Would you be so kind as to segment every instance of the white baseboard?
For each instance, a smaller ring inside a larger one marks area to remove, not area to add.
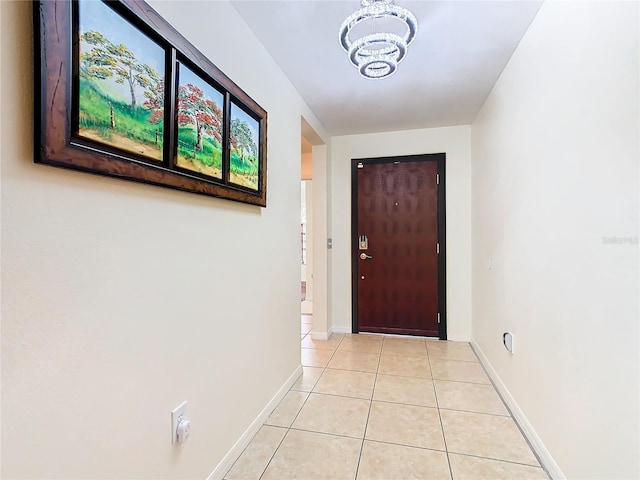
[[[323,340],[328,340],[333,333],[340,334],[350,334],[352,330],[348,327],[330,327],[327,332],[311,332],[312,339]]]
[[[222,480],[225,475],[245,449],[271,413],[278,405],[303,372],[302,365],[299,365],[283,385],[233,446],[209,476],[207,480]]]
[[[329,332],[329,336],[333,333],[344,334],[348,334],[352,333],[352,331],[350,327],[339,327],[333,326],[335,327],[330,327]]]
[[[538,458],[541,464],[552,480],[566,480],[566,477],[547,449],[531,424],[493,367],[484,353],[480,348],[476,342],[472,340],[471,345],[490,378],[507,406],[510,412]]]
[[[311,333],[310,331],[311,337],[312,339],[317,340],[327,340],[330,336],[330,332],[316,332],[312,331]]]

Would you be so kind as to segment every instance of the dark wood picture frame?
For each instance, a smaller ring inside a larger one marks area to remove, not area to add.
[[[161,151],[161,159],[155,159],[86,134],[79,134],[80,74],[80,38],[78,14],[79,0],[35,0],[34,4],[35,60],[35,162],[166,187],[266,207],[267,179],[267,112],[252,99],[148,5],[142,1],[118,0],[102,3],[164,50],[164,81],[160,100],[163,110],[154,118],[161,121],[163,129],[156,129],[156,143]],[[224,105],[219,106],[214,144],[221,149],[221,178],[177,167],[179,91],[178,74],[179,64],[184,64],[204,81],[222,93]],[[240,108],[248,117],[252,133],[250,146],[234,137],[231,123],[231,104]],[[232,180],[231,162],[232,154],[249,160],[241,173],[251,177],[251,181]]]

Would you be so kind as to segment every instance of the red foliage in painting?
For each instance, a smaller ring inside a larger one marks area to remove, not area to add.
[[[154,89],[148,90],[144,92],[146,99],[143,105],[152,112],[152,116],[148,121],[151,123],[156,123],[163,120],[164,112],[164,80],[160,80]]]
[[[216,139],[220,143],[222,143],[222,112],[216,103],[208,98],[201,89],[192,84],[179,87],[178,102],[178,124],[181,126],[194,125],[196,129],[197,135],[196,150],[202,150],[202,135],[205,134]]]

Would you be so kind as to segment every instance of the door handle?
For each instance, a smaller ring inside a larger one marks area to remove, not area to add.
[[[363,260],[370,259],[372,259],[372,256],[370,256],[363,252],[363,253],[360,254],[360,258]]]

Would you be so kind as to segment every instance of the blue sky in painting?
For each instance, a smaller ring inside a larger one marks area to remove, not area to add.
[[[252,138],[257,148],[258,145],[258,131],[259,125],[257,121],[246,113],[242,109],[231,102],[231,118],[238,118],[243,121],[247,123],[250,129],[252,136]]]
[[[188,84],[192,84],[200,88],[209,99],[215,102],[222,111],[224,107],[223,95],[197,75],[182,63],[181,62],[179,72],[179,81],[181,86],[184,86]]]
[[[97,0],[79,0],[80,34],[93,30],[99,31],[111,42],[116,45],[123,44],[133,53],[138,61],[154,68],[160,78],[164,77],[164,50],[139,30],[101,1]],[[130,101],[129,84],[119,85],[112,79],[102,81],[98,81],[104,92],[126,101]],[[135,92],[138,102],[142,104],[144,90],[138,87]],[[82,53],[88,51],[94,46],[81,42],[80,48]]]

